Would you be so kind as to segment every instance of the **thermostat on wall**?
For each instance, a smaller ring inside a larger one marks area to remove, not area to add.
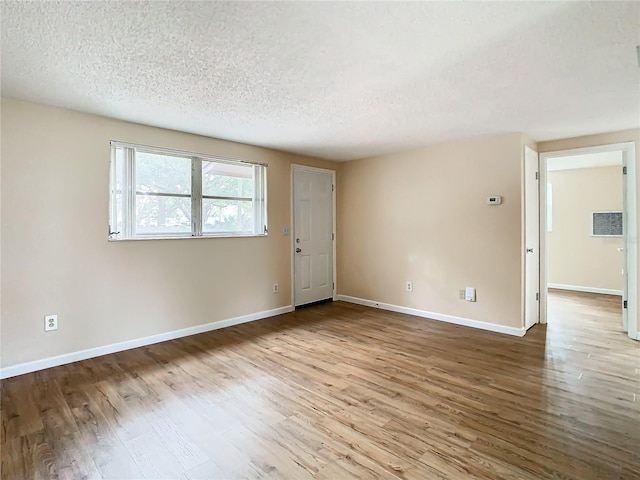
[[[502,203],[502,197],[500,196],[489,196],[487,199],[487,204],[492,205],[498,205]]]

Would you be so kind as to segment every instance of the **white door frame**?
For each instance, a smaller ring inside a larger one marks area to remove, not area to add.
[[[522,252],[523,258],[522,262],[523,268],[523,302],[522,325],[527,330],[536,324],[541,323],[541,299],[540,295],[542,282],[541,281],[541,251],[542,247],[540,239],[541,235],[540,226],[540,218],[541,214],[540,207],[540,197],[541,193],[540,184],[540,158],[539,153],[532,148],[525,145],[523,149],[522,166],[523,204],[523,239]],[[537,259],[537,264],[534,270],[537,270],[538,275],[536,289],[538,295],[536,300],[537,306],[537,317],[531,325],[527,326],[527,315],[529,306],[527,302],[528,290],[531,286],[528,277],[527,263],[529,255],[527,252],[529,245],[527,239],[527,216],[531,213],[527,200],[527,160],[528,150],[535,155],[535,164],[537,173],[536,182],[537,193],[538,197],[536,203],[538,207],[538,222],[538,233],[537,231],[538,243],[535,247],[533,254]]]
[[[332,225],[334,236],[332,244],[333,252],[333,264],[332,268],[333,282],[333,293],[332,297],[334,301],[336,300],[337,284],[337,278],[336,245],[337,241],[336,222],[336,171],[332,170],[295,164],[291,164],[290,192],[291,203],[290,208],[290,213],[291,227],[290,231],[291,279],[291,305],[295,307],[296,303],[295,296],[295,211],[294,184],[294,172],[299,171],[318,172],[327,174],[331,174],[333,188],[332,191]]]
[[[540,323],[547,323],[547,304],[548,298],[547,283],[547,173],[548,159],[553,158],[597,153],[622,151],[623,165],[627,168],[625,205],[626,209],[625,247],[627,254],[627,263],[625,267],[627,273],[628,329],[628,336],[634,339],[640,339],[638,321],[638,269],[636,199],[636,165],[635,142],[620,143],[540,153],[540,273]]]

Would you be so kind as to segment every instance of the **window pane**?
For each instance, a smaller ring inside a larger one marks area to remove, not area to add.
[[[135,227],[137,235],[191,233],[191,198],[177,197],[149,196],[136,195],[136,223]]]
[[[203,233],[210,233],[237,232],[248,233],[254,233],[253,208],[253,202],[240,200],[221,200],[203,199],[202,206]]]
[[[121,193],[123,188],[124,170],[124,148],[116,148],[115,155],[115,180],[114,184],[115,190],[119,193]]]
[[[189,158],[171,156],[137,151],[136,154],[136,191],[145,193],[152,192],[170,193],[187,194],[191,194],[191,159]]]
[[[248,198],[253,198],[254,184],[253,173],[254,167],[250,165],[236,165],[206,161],[202,161],[202,189],[203,195],[216,196]]]
[[[213,158],[205,159],[195,153],[162,150],[154,147],[138,146],[111,142],[110,225],[112,232],[121,232],[109,236],[110,240],[137,238],[165,238],[207,234],[225,236],[266,234],[267,213],[266,208],[266,166],[243,163],[239,161]],[[192,182],[203,196],[192,197],[194,188]],[[196,219],[191,217],[195,207],[199,211]],[[193,172],[193,164],[199,167]]]

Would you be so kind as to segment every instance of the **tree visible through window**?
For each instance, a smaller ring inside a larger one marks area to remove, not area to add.
[[[135,167],[136,197],[135,231],[138,235],[191,233],[191,158],[163,155],[145,152],[136,152],[135,159]]]
[[[265,166],[234,160],[211,158],[200,155],[118,143],[112,141],[110,219],[110,239],[185,237],[190,236],[214,236],[257,235],[266,234],[266,183]]]
[[[254,185],[252,167],[241,165],[220,164],[215,162],[202,161],[202,186],[203,202],[202,206],[203,232],[245,231],[253,227],[253,209]]]

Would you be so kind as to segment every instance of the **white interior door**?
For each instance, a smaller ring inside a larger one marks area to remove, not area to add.
[[[623,173],[622,177],[623,191],[623,228],[624,246],[618,249],[623,255],[622,282],[622,312],[623,330],[634,339],[635,335],[631,330],[629,324],[627,304],[629,295],[628,286],[628,264],[629,260],[628,256],[629,234],[629,223],[630,219],[628,213],[628,198],[629,194],[628,190],[627,181],[628,160],[626,152],[623,151]]]
[[[334,285],[333,276],[333,245],[334,239],[333,224],[333,172],[293,166],[294,247],[294,306],[299,306],[333,298]]]
[[[524,181],[525,197],[525,328],[527,329],[539,322],[540,262],[539,237],[539,168],[538,153],[525,146],[524,157],[524,167],[525,177]]]

